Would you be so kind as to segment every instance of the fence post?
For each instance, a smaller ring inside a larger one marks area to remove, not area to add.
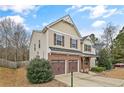
[[[73,72],[71,72],[71,87],[73,87]]]

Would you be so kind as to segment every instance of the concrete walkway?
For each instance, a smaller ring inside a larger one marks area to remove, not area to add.
[[[74,87],[124,87],[124,80],[111,78],[103,77],[99,76],[94,73],[87,74],[83,73],[75,72],[74,75],[74,80],[73,78],[74,84],[73,82]],[[70,73],[66,75],[64,74],[60,75],[56,75],[55,78],[55,79],[64,83],[68,85],[69,87],[71,84],[71,77]]]

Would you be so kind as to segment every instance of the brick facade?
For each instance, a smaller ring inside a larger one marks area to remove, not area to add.
[[[80,72],[81,68],[81,56],[77,55],[73,55],[63,54],[49,53],[48,55],[48,59],[49,61],[56,60],[65,60],[63,61],[67,62],[67,66],[68,64],[68,62],[72,60],[76,60],[79,61],[79,68],[78,68]],[[68,66],[67,67],[67,73],[68,71]],[[66,64],[66,63],[65,62],[65,64]]]
[[[80,60],[81,62],[81,57],[77,55],[73,55],[61,54],[52,53],[50,54],[49,52],[48,57],[48,59],[49,61],[54,60]]]
[[[87,72],[85,70],[90,69],[90,63],[88,63],[88,65],[85,65],[83,59],[85,58],[78,55],[69,55],[69,54],[58,54],[58,53],[50,53],[48,54],[48,59],[49,61],[52,61],[52,60],[64,60],[65,62],[69,62],[70,60],[79,60],[79,71],[81,71],[81,72]],[[89,61],[89,62],[91,62]],[[66,61],[65,60],[66,60]],[[68,63],[67,63],[68,64]],[[68,68],[67,69],[68,69]],[[68,72],[68,71],[67,71]]]

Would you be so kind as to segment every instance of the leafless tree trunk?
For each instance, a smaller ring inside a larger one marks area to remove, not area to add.
[[[108,23],[106,27],[102,29],[104,29],[104,32],[102,36],[102,39],[106,46],[106,48],[110,49],[110,51],[113,47],[113,40],[115,37],[117,29],[117,26],[115,26],[110,23]]]
[[[12,60],[18,61],[16,60],[18,60],[18,54],[20,57],[20,54],[18,53],[23,52],[23,48],[26,48],[27,52],[28,50],[27,46],[28,48],[29,42],[28,44],[29,40],[29,36],[28,36],[24,27],[22,24],[14,22],[14,21],[9,18],[6,18],[0,21],[0,30],[2,34],[0,37],[1,39],[1,36],[3,40],[4,41],[0,40],[0,44],[5,48],[5,55],[4,55],[6,60],[9,58],[6,56],[12,57],[8,54],[9,52],[13,53],[12,52],[11,50],[15,50],[15,57],[12,58],[16,58]]]

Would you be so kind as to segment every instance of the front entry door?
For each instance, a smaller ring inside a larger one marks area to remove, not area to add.
[[[83,71],[84,73],[85,71],[90,69],[90,57],[84,57],[82,58],[81,59],[81,68]]]

